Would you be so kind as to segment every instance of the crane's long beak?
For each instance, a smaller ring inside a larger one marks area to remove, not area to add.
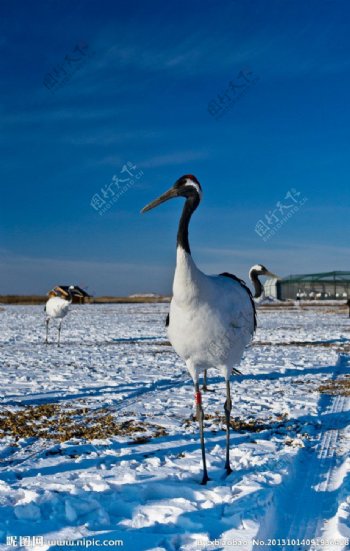
[[[145,206],[141,211],[141,213],[144,213],[148,211],[169,200],[178,196],[177,190],[173,188],[171,188],[166,192],[156,199]]]
[[[263,275],[268,276],[274,278],[280,279],[281,278],[277,275],[269,271],[268,271]]]

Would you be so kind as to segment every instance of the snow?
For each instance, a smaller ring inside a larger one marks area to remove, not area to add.
[[[46,347],[43,306],[5,306],[0,315],[1,382],[0,413],[16,413],[14,431],[27,422],[20,413],[42,411],[33,422],[38,431],[65,430],[70,422],[86,426],[101,418],[92,438],[76,435],[67,440],[58,433],[44,439],[30,433],[25,435],[8,433],[0,438],[0,549],[15,549],[10,536],[18,537],[15,544],[23,549],[81,549],[77,542],[87,538],[102,543],[134,551],[220,549],[250,550],[263,549],[311,549],[344,551],[349,548],[350,526],[349,396],[320,394],[319,385],[350,374],[350,320],[335,308],[286,309],[282,307],[258,310],[258,331],[240,366],[242,375],[232,377],[233,421],[235,429],[231,433],[231,476],[224,478],[224,383],[215,369],[208,372],[211,391],[203,396],[208,469],[211,479],[207,486],[200,486],[201,470],[198,430],[194,417],[193,384],[184,366],[167,342],[165,320],[170,305],[164,304],[73,305],[62,324],[61,347],[56,347],[57,327],[52,321],[49,343]],[[283,539],[320,538],[317,544],[281,544]],[[113,434],[114,425],[125,431]],[[49,428],[55,417],[56,429]]]

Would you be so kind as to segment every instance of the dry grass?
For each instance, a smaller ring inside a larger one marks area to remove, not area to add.
[[[330,347],[332,348],[340,346],[342,348],[348,344],[340,341],[338,342],[333,342],[311,341],[295,341],[281,342],[259,341],[253,341],[253,346],[270,346],[283,347],[290,346],[307,347],[311,346],[324,347]]]
[[[249,432],[253,433],[260,432],[269,428],[272,428],[266,422],[258,419],[248,419],[248,420],[237,418],[235,418],[230,420],[230,427],[236,432]],[[225,417],[216,412],[215,414],[205,414],[205,422],[210,421],[214,422],[223,427],[227,426],[226,425]],[[193,415],[184,421],[184,426],[187,427],[197,422],[195,415]]]
[[[333,395],[350,396],[350,377],[345,377],[330,381],[322,385],[318,389],[320,393],[329,395]]]
[[[345,318],[349,310],[348,306],[343,302],[339,301],[339,303],[333,304],[329,304],[326,300],[323,302],[315,303],[312,301],[304,303],[298,305],[293,302],[288,301],[279,303],[270,303],[258,305],[258,310],[262,310],[266,312],[270,311],[287,310],[296,313],[296,314],[301,311],[310,311],[321,310],[323,314],[345,314]]]
[[[255,420],[251,419],[247,420],[236,418],[230,421],[230,426],[234,431],[239,432],[249,432],[253,433],[260,432],[267,429],[271,426],[261,420],[257,419]]]
[[[169,303],[171,299],[166,296],[150,297],[146,297],[141,296],[137,297],[122,297],[105,296],[101,297],[96,297],[92,299],[92,304],[107,304],[111,303],[124,304],[153,303]]]
[[[10,436],[16,439],[31,437],[56,440],[62,442],[75,438],[90,440],[106,438],[116,436],[135,436],[135,441],[139,443],[140,433],[151,432],[153,437],[165,436],[166,432],[163,427],[133,420],[125,420],[117,422],[111,411],[106,408],[101,408],[97,410],[91,410],[87,408],[73,409],[64,409],[61,405],[53,404],[43,404],[38,406],[25,407],[15,412],[7,410],[0,413],[0,437]],[[148,440],[151,436],[147,436]]]
[[[297,306],[292,302],[287,301],[285,302],[279,302],[273,303],[275,302],[263,304],[258,304],[258,309],[265,310],[273,310],[278,309],[276,310],[283,309],[297,309]]]
[[[0,304],[10,304],[27,305],[44,304],[48,300],[48,296],[32,295],[27,296],[23,295],[0,295]]]
[[[121,304],[156,303],[165,303],[170,302],[170,297],[163,296],[155,297],[122,297],[105,296],[101,297],[94,297],[85,301],[86,304],[108,304],[112,303]],[[44,304],[48,300],[48,296],[34,295],[0,295],[0,304],[6,304],[27,305]]]
[[[272,431],[273,433],[288,437],[289,438],[293,437],[297,434],[299,434],[306,439],[310,439],[310,435],[305,430],[305,424],[293,419],[289,419],[287,414],[283,413],[266,419],[242,419],[238,417],[231,419],[230,424],[230,428],[234,431],[240,433],[260,433],[263,431]],[[205,414],[205,421],[208,426],[209,422],[212,425],[209,430],[216,432],[220,430],[226,430],[226,426],[225,417],[218,412],[214,414]],[[193,415],[184,421],[184,427],[195,426],[197,423],[196,417]],[[289,445],[287,440],[285,445]]]

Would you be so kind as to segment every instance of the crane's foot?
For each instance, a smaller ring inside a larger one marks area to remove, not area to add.
[[[210,482],[210,479],[207,473],[208,472],[204,472],[202,482],[201,480],[201,485],[206,485],[209,480]]]
[[[208,386],[207,385],[203,385],[202,387],[202,391],[207,392],[215,392],[215,390],[213,389],[208,388]]]
[[[232,368],[232,374],[235,375],[242,375],[242,372],[235,368]]]
[[[227,464],[229,465],[225,464],[226,477],[228,477],[233,471],[229,464]]]

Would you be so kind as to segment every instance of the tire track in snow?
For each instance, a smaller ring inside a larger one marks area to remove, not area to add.
[[[265,518],[255,539],[263,543],[254,545],[253,550],[305,551],[319,551],[324,547],[310,543],[300,544],[292,540],[311,540],[317,538],[322,539],[322,531],[325,521],[333,517],[337,513],[339,502],[339,484],[335,490],[333,481],[339,478],[336,471],[339,465],[340,458],[337,452],[341,438],[350,419],[350,397],[322,395],[319,402],[319,415],[321,426],[318,443],[313,448],[307,447],[303,448],[298,452],[290,473],[286,480],[276,491],[275,498],[270,510],[266,512]],[[350,367],[350,356],[340,355],[334,370],[333,380],[347,372]],[[269,546],[269,540],[277,540]],[[282,542],[289,539],[291,544]],[[341,551],[342,547],[338,545],[337,549]],[[324,548],[330,549],[325,544]]]

